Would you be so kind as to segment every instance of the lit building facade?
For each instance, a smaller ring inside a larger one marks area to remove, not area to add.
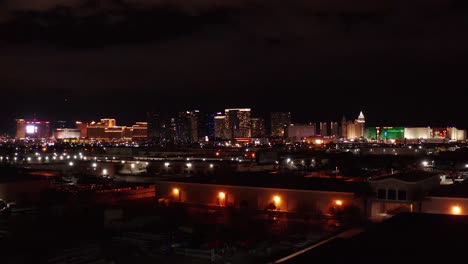
[[[232,108],[230,109],[225,109],[225,127],[227,130],[228,138],[232,139],[233,138],[244,138],[251,137],[251,108]]]
[[[54,129],[54,138],[59,139],[77,139],[81,137],[81,135],[82,131],[80,129],[64,128],[58,128]]]
[[[355,123],[357,131],[356,130],[356,135],[358,138],[362,138],[364,137],[365,127],[365,117],[362,111],[361,111],[358,117],[359,118],[355,120]]]
[[[218,115],[214,117],[214,128],[215,138],[220,139],[225,139],[225,116],[223,115]]]
[[[265,129],[265,120],[262,118],[251,118],[251,136],[254,137],[265,137],[266,134]]]
[[[328,132],[327,123],[325,122],[320,122],[319,125],[319,132],[321,136],[328,136]]]
[[[17,122],[16,138],[18,139],[31,138],[37,139],[42,138],[50,138],[51,136],[51,131],[50,122],[48,121],[38,121],[34,120],[30,121],[22,119],[18,119]]]
[[[405,128],[404,131],[404,137],[407,139],[427,139],[431,138],[432,130],[430,127],[412,127],[410,128]]]
[[[291,112],[272,112],[271,115],[271,136],[274,137],[282,137],[285,135],[286,129],[291,123]]]
[[[339,129],[338,122],[331,122],[330,125],[330,132],[329,136],[334,137],[338,137],[339,135]]]
[[[79,129],[80,131],[80,137],[83,138],[87,138],[87,132],[88,124],[86,122],[76,121],[76,129]]]

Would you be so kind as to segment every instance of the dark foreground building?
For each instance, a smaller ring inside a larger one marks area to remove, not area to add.
[[[436,260],[440,260],[444,263],[450,263],[463,262],[466,257],[466,249],[465,242],[468,235],[468,216],[458,216],[431,214],[402,213],[386,221],[369,228],[364,232],[352,238],[347,239],[341,238],[335,239],[316,248],[281,263],[326,263],[359,263],[363,264],[380,263],[432,263]]]

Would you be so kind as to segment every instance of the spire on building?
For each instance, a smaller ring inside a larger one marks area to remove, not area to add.
[[[363,119],[364,120],[365,119],[364,115],[362,111],[361,110],[358,118],[359,119]]]

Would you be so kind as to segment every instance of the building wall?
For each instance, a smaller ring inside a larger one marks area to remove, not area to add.
[[[225,137],[225,116],[215,116],[214,118],[214,122],[215,138],[224,139]]]
[[[16,138],[25,138],[26,136],[26,121],[23,119],[18,119],[17,122]]]
[[[290,125],[288,128],[288,138],[289,138],[294,141],[300,141],[301,139],[314,136],[316,133],[316,129],[314,124],[311,124],[307,125]]]
[[[274,197],[279,195],[280,201],[276,206],[277,210],[294,212],[318,209],[323,212],[328,212],[329,209],[334,206],[337,200],[342,201],[343,205],[355,205],[362,209],[364,205],[355,197],[354,193],[301,190],[237,186],[176,182],[171,182],[161,181],[156,183],[156,198],[168,198],[173,200],[191,204],[210,205],[224,205],[228,204],[237,208],[241,207],[241,203],[247,203],[249,209],[256,210],[264,210],[271,204],[275,204]],[[225,193],[225,200],[219,200],[219,192]],[[178,189],[178,194],[174,193],[174,189]]]

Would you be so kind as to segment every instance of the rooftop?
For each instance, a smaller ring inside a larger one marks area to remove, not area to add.
[[[207,175],[188,177],[190,178],[169,178],[168,181],[182,181],[191,183],[212,184],[227,185],[253,187],[278,188],[304,190],[337,191],[335,192],[361,192],[367,189],[367,185],[365,182],[353,181],[346,178],[335,178],[331,177],[323,178],[312,178],[299,174],[285,174],[261,172],[250,172],[246,173],[237,173],[233,175],[229,175],[217,176],[213,175],[209,176]]]
[[[417,182],[425,180],[429,178],[431,178],[438,175],[437,173],[426,171],[416,170],[413,170],[409,171],[405,171],[383,176],[372,178],[371,182],[372,181],[378,181],[386,179],[395,179],[406,182]]]

